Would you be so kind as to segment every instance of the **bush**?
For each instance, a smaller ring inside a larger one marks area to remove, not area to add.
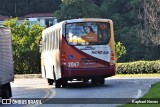
[[[115,45],[116,55],[117,62],[118,60],[121,56],[126,54],[126,50],[125,46],[123,46],[121,42],[117,42]]]
[[[18,18],[12,18],[5,20],[3,24],[6,28],[7,27],[11,28],[12,34],[12,46],[13,50],[14,68],[15,74],[27,74],[36,73],[40,73],[40,57],[38,41],[41,36],[42,30],[45,29],[41,27],[39,23],[34,25],[30,26],[28,21],[27,20],[22,23],[18,23]]]
[[[117,74],[145,74],[156,73],[160,73],[160,60],[156,60],[158,61],[140,61],[125,63],[117,63],[116,68]]]

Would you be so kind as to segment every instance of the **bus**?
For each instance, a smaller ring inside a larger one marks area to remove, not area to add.
[[[9,28],[1,27],[0,28],[0,97],[2,97],[2,99],[6,99],[13,96],[12,95],[12,94],[10,82],[14,81],[14,77],[13,64],[12,47],[12,43],[11,36],[12,36],[11,31]]]
[[[92,84],[104,84],[105,82],[105,78],[108,77],[115,75],[115,61],[116,63],[115,54],[115,46],[114,35],[113,24],[112,20],[108,19],[92,18],[84,18],[80,19],[76,19],[66,20],[58,23],[50,27],[43,30],[42,32],[42,36],[39,42],[40,42],[41,54],[41,67],[42,77],[47,78],[49,84],[52,85],[55,81],[55,87],[58,88],[63,87],[67,87],[69,81],[79,81],[88,82],[90,79]]]

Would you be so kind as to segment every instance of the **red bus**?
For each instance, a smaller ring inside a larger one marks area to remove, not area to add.
[[[41,65],[42,77],[47,78],[50,85],[54,83],[55,81],[55,87],[58,88],[62,86],[62,87],[66,87],[68,83],[68,81],[78,80],[86,82],[91,79],[91,83],[94,84],[104,84],[106,76],[107,77],[109,77],[115,75],[115,46],[113,26],[112,20],[108,19],[90,18],[86,18],[82,19],[78,19],[66,20],[56,24],[50,27],[45,29],[42,33],[41,44],[40,43],[41,49]]]

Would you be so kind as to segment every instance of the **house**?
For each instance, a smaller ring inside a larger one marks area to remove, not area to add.
[[[48,27],[52,25],[53,25],[54,21],[53,13],[32,13],[34,14],[29,14],[22,17],[23,18],[29,21],[30,25],[35,24],[39,22],[42,27]]]
[[[24,20],[28,20],[30,24],[30,25],[35,24],[37,24],[39,22],[42,27],[48,27],[53,25],[56,18],[54,16],[53,18],[53,13],[32,13],[34,14],[30,14],[20,17],[18,17],[18,23],[22,23]],[[10,18],[6,16],[1,16],[0,14],[0,25],[1,27],[5,19],[6,19]]]

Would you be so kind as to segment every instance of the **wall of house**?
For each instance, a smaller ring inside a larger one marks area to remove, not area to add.
[[[45,23],[45,19],[41,19],[43,18],[39,19],[40,24],[42,27],[46,27]]]
[[[25,18],[27,19],[24,19],[29,21],[30,26],[33,24],[37,24],[39,22],[42,27],[47,27],[52,26],[54,22],[54,18],[50,17],[41,17],[39,18]],[[24,23],[23,22],[24,20],[19,20],[18,19],[18,24]],[[0,26],[2,26],[4,21],[0,21]]]
[[[30,23],[30,25],[35,24],[37,24],[39,22],[42,27],[48,27],[52,25],[53,25],[53,18],[49,18],[45,17],[47,18],[44,17],[42,18],[28,18],[28,20]]]
[[[3,22],[5,21],[0,21],[0,27],[4,26],[3,25]]]

